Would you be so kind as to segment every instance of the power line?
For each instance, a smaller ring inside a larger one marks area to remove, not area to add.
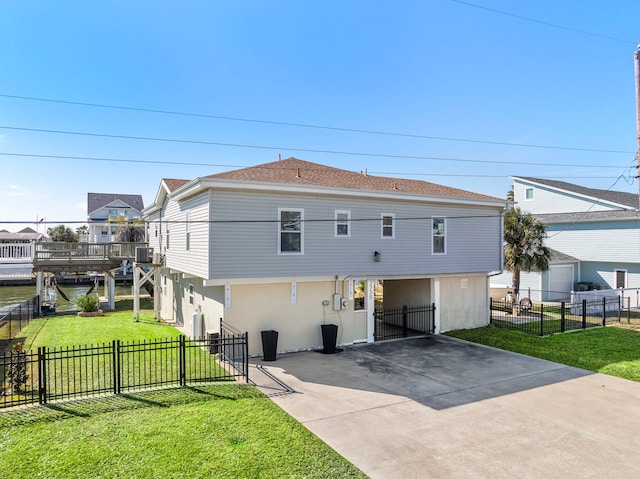
[[[37,158],[54,159],[63,159],[87,161],[152,164],[190,166],[201,166],[225,168],[246,168],[250,166],[256,168],[270,169],[265,166],[240,165],[196,162],[165,161],[163,160],[148,160],[126,159],[107,157],[74,156],[18,153],[0,152],[0,156],[7,156]],[[489,178],[508,178],[509,174],[495,175],[488,174],[450,173],[441,173],[401,172],[395,172],[375,171],[369,170],[368,174],[379,175],[410,176],[445,177]],[[545,179],[603,179],[608,178],[601,175],[590,176],[588,175],[573,175],[569,176],[546,176]],[[618,168],[616,165],[611,168]]]
[[[260,149],[275,151],[294,151],[298,152],[331,154],[353,156],[386,158],[460,162],[469,163],[523,165],[592,168],[627,168],[622,165],[589,165],[515,161],[480,160],[412,155],[387,154],[377,153],[318,149],[291,147],[241,144],[195,140],[177,139],[158,137],[147,137],[70,131],[58,130],[29,128],[0,125],[0,129],[80,136],[143,141],[150,141],[219,146],[237,148]],[[132,160],[121,160],[125,162],[140,162]],[[23,155],[36,157],[38,155]],[[10,153],[1,153],[8,155]],[[111,161],[105,159],[103,161]]]
[[[626,39],[623,39],[607,35],[587,31],[548,22],[528,17],[499,10],[460,0],[450,0],[452,2],[479,9],[497,14],[514,18],[538,24],[576,33],[605,39],[629,44],[638,45],[639,42]]]
[[[482,144],[528,148],[605,153],[622,154],[630,153],[635,155],[635,151],[573,147],[519,143],[436,136],[353,128],[349,128],[290,122],[285,122],[215,115],[147,108],[133,107],[84,102],[82,102],[4,94],[0,94],[0,97],[54,103],[110,109],[161,114],[232,121],[303,128],[366,134],[444,141]]]

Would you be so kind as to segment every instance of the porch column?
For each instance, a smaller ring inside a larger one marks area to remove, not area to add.
[[[160,281],[160,267],[156,265],[153,268],[153,280],[154,302],[154,316],[157,321],[160,321],[161,318],[160,313],[160,296],[161,292]]]
[[[36,294],[39,298],[42,303],[43,296],[42,298],[43,282],[43,272],[39,270],[36,274]]]
[[[375,313],[374,286],[375,281],[371,280],[366,280],[366,302],[365,306],[367,311],[367,342],[372,343],[375,341],[374,333],[375,331]]]
[[[105,281],[108,277],[108,304],[111,311],[115,310],[115,278],[112,274],[109,273],[105,274]]]
[[[136,262],[133,265],[133,288],[134,298],[133,302],[134,310],[134,318],[137,322],[139,318],[140,304],[140,273],[141,271]]]

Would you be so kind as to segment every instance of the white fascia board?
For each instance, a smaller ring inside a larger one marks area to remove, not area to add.
[[[509,176],[510,179],[516,180],[523,184],[528,184],[552,190],[573,196],[579,197],[593,202],[594,203],[602,203],[621,208],[624,210],[630,210],[629,205],[625,205],[595,197],[564,189],[552,186],[522,178],[515,176]]]
[[[295,282],[298,283],[343,281],[351,279],[378,280],[432,279],[438,277],[488,277],[490,272],[485,272],[460,273],[434,274],[413,274],[383,275],[361,274],[312,276],[286,277],[235,278],[229,278],[209,279],[203,280],[204,287],[215,286],[224,286],[225,284],[240,285],[274,284]]]
[[[388,199],[404,201],[410,201],[464,205],[485,206],[503,209],[509,205],[508,200],[489,200],[453,197],[447,197],[398,192],[387,192],[376,190],[367,190],[301,185],[294,185],[287,183],[277,183],[251,182],[235,180],[216,180],[198,179],[198,185],[193,182],[189,183],[190,188],[181,188],[182,191],[174,193],[177,200],[189,197],[206,188],[211,188],[219,190],[227,189],[242,190],[296,193],[311,195],[333,195],[357,197]]]

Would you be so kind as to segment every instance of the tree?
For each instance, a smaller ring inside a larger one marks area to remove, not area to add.
[[[87,225],[83,225],[76,228],[76,234],[80,237],[83,235],[88,233],[88,227]]]
[[[51,227],[47,229],[47,234],[52,241],[65,242],[77,242],[78,240],[77,234],[69,228],[63,225],[59,225],[55,227]]]
[[[544,245],[544,241],[547,236],[546,227],[541,221],[535,219],[532,214],[522,212],[518,206],[507,210],[504,219],[504,257],[505,267],[512,272],[512,282],[514,289],[514,296],[517,300],[519,294],[520,276],[521,271],[529,272],[534,271],[544,272],[549,270],[549,262],[551,254],[550,249]]]
[[[130,223],[128,223],[122,226],[121,226],[115,238],[115,242],[145,242],[145,232],[143,226]]]

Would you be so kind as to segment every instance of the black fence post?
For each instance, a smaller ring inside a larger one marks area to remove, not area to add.
[[[630,323],[630,298],[627,298],[627,321],[629,325]]]
[[[179,339],[179,384],[182,386],[186,385],[186,344],[184,336],[180,336]]]
[[[407,337],[408,336],[407,323],[407,306],[403,304],[402,309],[402,333],[403,337]]]
[[[587,302],[584,298],[582,301],[582,329],[586,329],[586,306]]]
[[[489,300],[489,324],[492,324],[493,316],[493,298],[490,297]]]
[[[540,336],[544,336],[544,306],[541,302],[540,307],[540,330],[539,334]]]
[[[561,332],[565,332],[566,325],[565,314],[565,301],[561,302],[561,319],[560,328]]]
[[[114,394],[120,394],[121,390],[121,371],[120,344],[120,340],[112,340],[112,359],[113,381],[113,390]]]
[[[430,333],[433,334],[435,333],[435,315],[436,307],[435,303],[432,303],[431,307],[430,324]]]
[[[46,371],[46,354],[45,347],[38,347],[38,392],[39,404],[46,404],[47,389],[46,384],[47,384]]]
[[[244,352],[243,356],[244,356],[243,360],[244,376],[246,381],[248,382],[249,380],[249,357],[248,336],[248,332],[244,331]]]
[[[602,314],[602,325],[603,327],[606,326],[606,297],[603,297],[602,300],[602,305],[603,309]]]

